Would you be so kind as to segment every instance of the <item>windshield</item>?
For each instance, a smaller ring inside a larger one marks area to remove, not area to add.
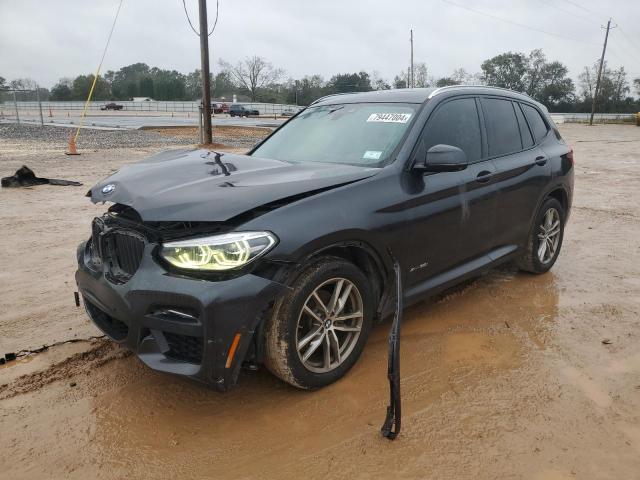
[[[370,167],[380,167],[386,164],[414,117],[417,105],[405,104],[362,103],[358,104],[344,104],[310,107],[289,122],[276,132],[251,154],[255,157],[273,159],[297,163],[302,162],[315,162],[347,164]]]

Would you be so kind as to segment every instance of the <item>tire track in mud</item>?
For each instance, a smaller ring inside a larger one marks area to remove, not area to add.
[[[0,386],[0,400],[11,398],[18,395],[35,391],[57,381],[68,379],[80,374],[88,374],[98,368],[112,361],[130,356],[132,352],[119,346],[108,339],[92,341],[88,350],[74,354],[64,360],[54,363],[45,369],[21,376],[12,382]]]

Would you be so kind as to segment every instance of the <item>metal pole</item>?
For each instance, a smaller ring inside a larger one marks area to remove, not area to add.
[[[40,119],[41,127],[45,126],[44,125],[42,110],[42,105],[40,97],[39,86],[37,86],[36,90],[37,100],[38,102]]]
[[[206,0],[199,0],[200,39],[201,59],[202,86],[203,92],[202,98],[203,104],[204,138],[203,143],[209,144],[212,143],[211,105],[210,86],[209,52],[208,39],[208,28]]]
[[[607,24],[605,38],[601,57],[599,66],[597,79],[595,91],[594,95],[592,99],[592,106],[590,118],[589,125],[593,125],[593,120],[596,108],[596,101],[599,91],[601,81],[601,77],[607,44],[609,31],[610,31],[611,20],[610,18]]]
[[[17,100],[15,88],[13,91],[13,95],[15,110],[16,114],[17,124],[20,124],[20,120],[19,117]]]
[[[411,46],[410,63],[410,83],[411,87],[409,88],[413,88],[415,87],[414,74],[414,68],[413,47],[413,31],[411,28],[410,33],[410,42]]]
[[[199,113],[198,117],[199,121],[199,140],[202,145],[204,143],[203,138],[203,108],[201,105],[199,108]]]

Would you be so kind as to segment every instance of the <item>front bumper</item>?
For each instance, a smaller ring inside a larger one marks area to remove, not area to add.
[[[152,257],[153,246],[147,243],[139,269],[126,283],[118,284],[108,280],[102,271],[93,268],[85,241],[77,248],[78,266],[76,281],[90,318],[111,339],[132,349],[144,363],[153,369],[188,377],[215,387],[223,391],[235,384],[241,367],[261,319],[269,305],[286,287],[276,282],[249,273],[232,279],[216,282],[173,275],[164,270]],[[227,361],[236,334],[241,334],[232,361]]]

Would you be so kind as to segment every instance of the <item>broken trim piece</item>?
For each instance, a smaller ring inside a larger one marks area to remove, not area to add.
[[[401,406],[400,383],[400,334],[403,310],[403,295],[401,279],[401,269],[399,263],[389,251],[394,263],[394,268],[396,288],[396,308],[389,336],[388,367],[388,376],[390,392],[390,401],[383,426],[381,428],[382,435],[389,440],[394,440],[399,434],[401,427]]]

